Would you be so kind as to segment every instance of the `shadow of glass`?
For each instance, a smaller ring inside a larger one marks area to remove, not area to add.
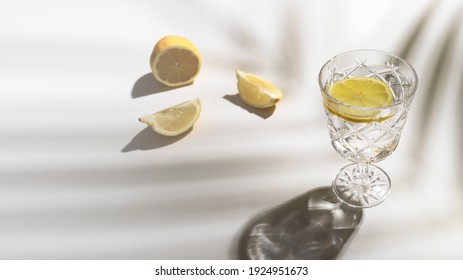
[[[164,136],[157,133],[153,131],[150,127],[147,127],[140,132],[120,151],[124,153],[133,151],[138,150],[151,150],[163,147],[174,143],[180,140],[190,133],[193,128],[191,128],[187,131],[179,135],[175,136]]]
[[[264,119],[268,118],[274,113],[276,106],[273,106],[269,108],[263,109],[261,109],[255,108],[243,102],[239,96],[238,92],[237,94],[233,95],[226,95],[222,97],[227,100],[233,104],[242,108],[248,111],[249,113],[254,114]]]
[[[193,84],[191,83],[183,86],[177,87],[169,87],[161,83],[155,79],[152,73],[147,73],[138,79],[135,83],[133,87],[131,95],[132,95],[132,98],[137,98],[157,93],[167,91],[186,86]]]
[[[240,238],[238,246],[238,258],[243,259],[270,260],[275,259],[281,260],[300,259],[336,259],[361,222],[363,210],[352,208],[338,201],[330,187],[320,187],[297,197],[257,217],[247,225]]]

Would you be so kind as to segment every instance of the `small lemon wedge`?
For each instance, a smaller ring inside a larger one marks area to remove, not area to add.
[[[244,102],[251,106],[258,108],[266,108],[274,106],[282,97],[282,93],[280,89],[268,81],[256,75],[238,70],[236,70],[237,84],[239,95]]]
[[[178,36],[165,36],[157,42],[153,50],[150,60],[150,64],[154,77],[162,84],[172,87],[182,86],[193,82],[201,67],[201,56],[198,50],[194,44],[185,38]]]
[[[187,131],[195,124],[200,115],[201,109],[201,105],[200,100],[197,98],[173,106],[165,109],[156,113],[144,116],[139,118],[139,121],[145,123],[150,127],[156,132],[162,135],[169,136],[175,136]]]

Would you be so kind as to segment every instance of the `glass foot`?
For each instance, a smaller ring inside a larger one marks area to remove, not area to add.
[[[338,198],[341,201],[352,207],[361,208],[366,208],[378,205],[386,200],[391,188],[391,184],[389,176],[380,168],[374,165],[364,165],[353,163],[341,169],[332,182],[332,187],[335,194]]]

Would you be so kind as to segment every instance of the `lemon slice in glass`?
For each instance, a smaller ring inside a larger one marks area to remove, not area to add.
[[[258,108],[266,108],[274,106],[282,97],[282,92],[274,85],[268,81],[256,75],[238,70],[236,72],[237,84],[239,95],[244,102],[251,106]]]
[[[327,90],[328,94],[343,104],[338,106],[332,102],[325,103],[328,109],[333,113],[347,120],[357,122],[367,122],[378,121],[377,115],[380,113],[380,110],[371,110],[369,109],[381,108],[389,106],[394,102],[394,94],[388,85],[382,81],[378,79],[367,77],[353,77],[334,82]],[[350,106],[358,107],[358,109],[351,107]]]
[[[193,126],[199,117],[201,110],[201,104],[198,98],[175,105],[165,109],[156,113],[144,116],[139,118],[139,121],[145,123],[150,127],[156,132],[162,135],[169,136],[175,136],[187,131]]]
[[[193,82],[201,67],[201,56],[195,45],[185,38],[178,36],[166,36],[158,41],[155,46],[150,59],[150,64],[154,77],[162,84],[172,87],[182,86]]]

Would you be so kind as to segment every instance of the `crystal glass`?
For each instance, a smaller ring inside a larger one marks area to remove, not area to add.
[[[417,74],[410,64],[397,56],[380,51],[372,50],[357,50],[340,54],[327,62],[321,69],[319,75],[319,83],[323,99],[323,103],[327,117],[328,127],[332,145],[341,156],[353,163],[342,168],[334,178],[332,184],[333,190],[339,200],[353,207],[365,208],[375,206],[385,201],[390,191],[391,184],[389,176],[380,168],[373,165],[389,156],[397,147],[418,82]],[[390,106],[375,108],[358,107],[346,104],[336,99],[328,93],[328,89],[334,82],[351,77],[366,77],[378,79],[387,84],[393,92],[394,100]]]

